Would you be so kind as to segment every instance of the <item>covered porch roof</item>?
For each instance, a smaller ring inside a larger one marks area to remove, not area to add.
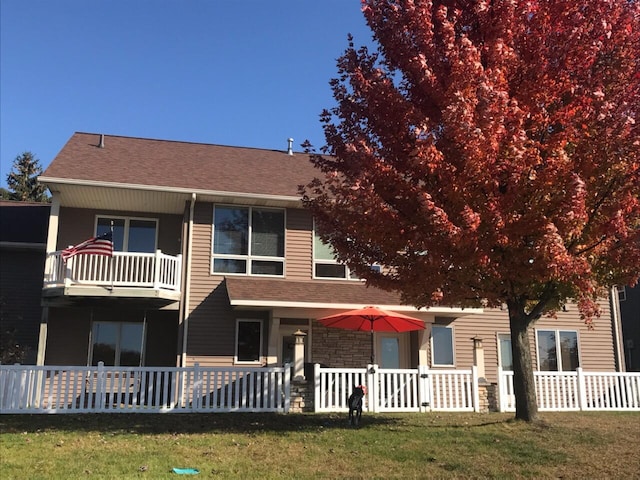
[[[327,281],[312,280],[308,281],[295,281],[280,279],[237,277],[228,276],[224,279],[231,306],[237,309],[269,309],[282,316],[308,316],[315,318],[322,316],[333,310],[349,310],[371,305],[387,310],[454,317],[482,313],[483,309],[439,306],[419,309],[409,305],[402,305],[399,293],[385,291],[374,287],[368,286],[363,282]]]

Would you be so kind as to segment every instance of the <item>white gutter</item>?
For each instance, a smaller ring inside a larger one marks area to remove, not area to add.
[[[624,348],[622,344],[622,331],[620,321],[621,316],[620,313],[620,306],[619,295],[616,285],[610,288],[611,308],[611,312],[613,332],[614,350],[617,367],[619,372],[625,372],[626,368],[624,352]]]
[[[364,304],[347,304],[319,302],[298,302],[284,301],[262,300],[246,300],[239,299],[230,301],[231,306],[238,307],[260,307],[289,308],[328,309],[343,309],[347,310],[363,308]],[[453,313],[463,315],[482,314],[485,310],[481,308],[433,307],[418,309],[412,306],[404,305],[389,305],[376,304],[380,309],[401,312],[448,314]]]
[[[264,200],[280,202],[301,202],[301,196],[274,195],[266,194],[255,194],[240,192],[234,192],[211,190],[195,190],[191,188],[174,187],[158,185],[150,185],[134,184],[115,182],[107,182],[91,180],[82,180],[39,176],[38,181],[42,183],[78,186],[95,187],[112,188],[172,193],[188,195],[196,194],[200,196],[211,196],[232,197],[241,199]]]
[[[190,288],[191,280],[192,258],[192,247],[194,215],[195,202],[197,197],[196,193],[192,193],[189,215],[189,220],[187,233],[188,239],[186,252],[185,285],[185,290],[183,296],[184,307],[183,310],[183,327],[182,332],[183,336],[182,341],[181,364],[180,366],[185,367],[186,365],[186,355],[188,331],[188,324],[190,313],[190,309],[189,305],[190,301]]]

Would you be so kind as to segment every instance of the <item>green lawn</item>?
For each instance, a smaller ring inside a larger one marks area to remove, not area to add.
[[[514,421],[511,414],[473,414],[432,413],[426,414],[364,415],[360,429],[349,428],[345,414],[182,414],[170,415],[116,414],[0,416],[0,479],[142,478],[151,479],[176,478],[566,478],[640,478],[640,413],[563,413],[543,414],[541,423],[531,424]],[[195,468],[201,472],[198,477],[187,477],[171,473],[172,467]]]

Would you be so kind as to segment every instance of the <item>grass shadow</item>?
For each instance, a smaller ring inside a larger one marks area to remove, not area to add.
[[[316,432],[323,429],[355,429],[348,422],[347,414],[336,413],[326,414],[233,413],[165,414],[116,414],[102,413],[98,414],[32,415],[1,415],[0,420],[0,433],[32,433],[40,431],[77,431],[111,433],[123,432],[143,434],[182,433],[182,434],[235,432],[242,433],[263,432],[267,431],[276,432],[303,431]],[[365,429],[369,426],[389,425],[398,423],[401,419],[378,415],[364,415],[359,429]]]

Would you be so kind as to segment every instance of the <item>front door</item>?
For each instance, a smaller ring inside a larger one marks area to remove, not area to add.
[[[389,369],[408,368],[407,333],[378,333],[376,345],[376,361],[381,368]]]

